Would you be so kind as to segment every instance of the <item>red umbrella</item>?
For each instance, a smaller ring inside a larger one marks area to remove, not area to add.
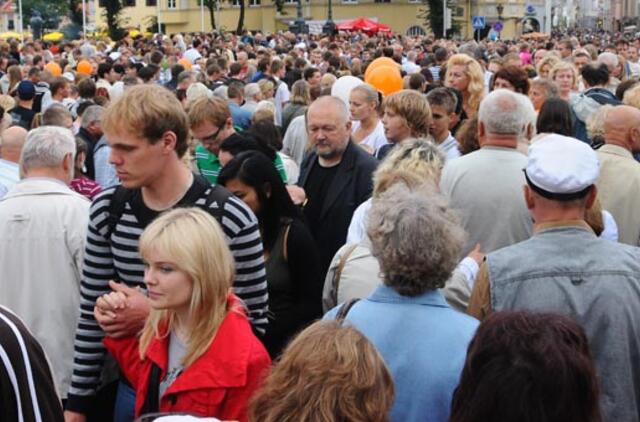
[[[391,28],[387,25],[376,22],[366,18],[358,18],[356,19],[342,22],[337,25],[337,30],[350,31],[355,31],[360,30],[368,33],[375,34],[373,33],[383,32],[387,33],[391,32]]]

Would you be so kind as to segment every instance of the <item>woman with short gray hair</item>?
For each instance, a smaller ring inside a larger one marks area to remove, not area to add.
[[[407,422],[418,421],[448,421],[451,399],[463,366],[467,347],[479,323],[469,316],[451,309],[438,289],[443,287],[455,268],[465,235],[454,213],[449,209],[441,196],[433,192],[433,187],[411,189],[401,184],[395,184],[373,201],[368,229],[374,256],[379,259],[383,282],[368,298],[348,302],[328,313],[324,319],[342,318],[363,333],[378,349],[392,372],[396,389],[396,399],[390,414],[390,420]]]

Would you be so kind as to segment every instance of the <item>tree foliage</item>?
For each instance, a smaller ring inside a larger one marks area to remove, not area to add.
[[[104,14],[107,25],[110,38],[115,41],[119,40],[124,37],[125,33],[121,26],[121,15],[123,7],[121,0],[104,0]]]
[[[69,16],[72,22],[73,23],[82,26],[83,24],[82,0],[68,0]]]
[[[22,0],[23,16],[23,28],[27,29],[34,11],[39,11],[43,20],[43,29],[56,29],[60,23],[61,17],[62,17],[68,14],[68,0]]]
[[[436,37],[442,37],[444,20],[443,19],[443,0],[421,0],[425,6],[417,16],[422,19],[425,25],[433,32]],[[452,18],[452,28],[447,30],[447,36],[451,36],[453,33],[457,33],[459,30],[459,26],[456,21]],[[446,0],[447,7],[452,9],[456,6],[450,0]]]

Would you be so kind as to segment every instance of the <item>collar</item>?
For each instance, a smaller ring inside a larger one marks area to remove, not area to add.
[[[449,307],[439,290],[428,290],[420,295],[411,297],[401,295],[392,288],[384,285],[381,285],[375,289],[371,295],[366,299],[374,302],[412,304],[439,307]]]
[[[633,159],[632,153],[626,149],[620,146],[612,144],[606,144],[601,147],[597,150],[599,151],[613,155]]]
[[[212,164],[220,163],[219,162],[219,158],[214,154],[208,150],[200,143],[198,143],[195,148],[195,154],[197,159],[206,161]]]
[[[229,310],[207,351],[181,373],[171,386],[167,390],[165,394],[172,394],[184,391],[200,389],[238,387],[246,385],[247,380],[249,359],[253,346],[252,341],[253,334],[239,300],[234,295],[230,294],[227,299],[227,306]],[[160,367],[163,378],[167,371],[169,342],[170,335],[161,338],[155,337],[147,349],[146,358]]]
[[[30,178],[23,179],[16,183],[3,199],[7,199],[13,197],[36,195],[64,194],[83,197],[70,189],[65,183],[57,179],[45,177],[28,177]]]
[[[536,224],[534,225],[533,232],[534,234],[538,234],[549,230],[561,228],[576,228],[584,230],[593,233],[592,228],[587,224],[585,220],[557,220],[559,221],[554,221]]]

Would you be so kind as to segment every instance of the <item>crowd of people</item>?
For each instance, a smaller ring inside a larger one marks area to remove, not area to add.
[[[262,34],[245,31],[242,35],[207,33],[130,38],[115,42],[0,42],[0,410],[3,421],[124,422],[178,414],[232,421],[383,422],[640,421],[640,216],[635,205],[640,201],[640,40],[610,33],[480,42],[357,32],[331,35]]]

